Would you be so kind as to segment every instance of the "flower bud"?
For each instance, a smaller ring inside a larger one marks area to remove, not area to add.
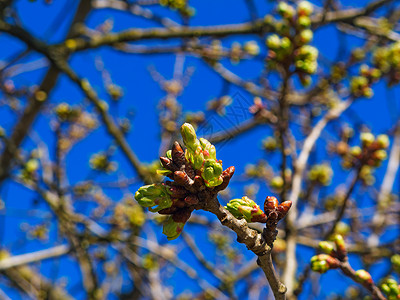
[[[167,236],[168,240],[173,240],[177,238],[181,233],[185,224],[186,223],[179,222],[175,222],[171,216],[165,221],[165,222],[163,225],[163,234],[165,234]]]
[[[386,150],[381,149],[374,152],[374,157],[378,160],[382,161],[386,159],[387,158],[387,154]]]
[[[188,123],[184,123],[181,127],[181,133],[185,146],[190,149],[194,151],[195,151],[198,145],[196,132],[195,131],[192,125]]]
[[[367,147],[371,145],[374,142],[375,138],[373,134],[369,132],[363,132],[362,134],[361,132],[360,138],[362,145]]]
[[[234,215],[238,219],[244,218],[248,222],[263,222],[265,219],[265,214],[256,203],[252,200],[245,196],[240,199],[234,199],[229,202],[225,208]]]
[[[331,254],[334,251],[333,246],[332,244],[326,241],[322,241],[319,243],[319,247],[321,250],[322,251],[327,254]]]
[[[275,50],[281,47],[281,41],[278,35],[274,34],[273,34],[269,36],[266,41],[266,44],[270,49]]]
[[[207,140],[203,138],[200,138],[199,140],[202,148],[204,159],[216,159],[216,150],[214,145],[213,145]]]
[[[338,268],[340,264],[338,260],[326,254],[318,254],[320,255],[313,256],[311,259],[311,269],[316,272],[323,273],[325,273],[327,270],[332,269]]]
[[[304,16],[308,16],[312,14],[313,10],[313,7],[311,3],[307,1],[300,1],[297,6],[297,11],[298,15]]]
[[[344,240],[342,236],[343,235],[337,234],[333,237],[333,241],[334,240],[337,250],[338,253],[345,254],[346,252],[346,245]]]
[[[297,20],[297,22],[301,27],[305,28],[310,27],[311,23],[311,21],[309,17],[307,16],[299,16]]]
[[[371,276],[370,273],[369,273],[363,269],[362,269],[355,271],[356,279],[357,281],[361,283],[373,284],[373,281]]]
[[[267,196],[265,201],[264,204],[264,208],[265,212],[272,211],[270,210],[274,210],[278,207],[279,203],[276,197],[272,196]]]
[[[153,184],[151,185],[142,186],[135,194],[135,198],[141,206],[145,207],[149,207],[149,210],[153,212],[157,212],[160,210],[171,207],[172,202],[169,189],[163,184]],[[159,206],[155,208],[151,208],[154,206]]]
[[[260,50],[259,45],[254,41],[249,41],[245,43],[243,49],[244,47],[244,51],[245,51],[250,55],[255,56],[259,54]]]
[[[284,181],[283,183],[283,178],[280,176],[276,176],[274,177],[273,177],[270,183],[271,187],[275,189],[281,189],[283,187]]]
[[[391,263],[393,267],[394,270],[398,273],[400,273],[400,254],[396,254],[391,257]]]
[[[311,42],[313,38],[313,33],[310,29],[306,29],[301,31],[299,36],[300,38],[300,42],[303,44],[307,44]]]
[[[360,154],[361,156],[362,150],[359,146],[354,146],[350,148],[350,154],[355,157],[358,157]]]
[[[202,173],[202,177],[204,180],[207,187],[217,186],[221,184],[223,180],[221,175],[223,171],[221,163],[218,162],[212,159],[209,159],[205,161],[204,165],[204,169]]]
[[[295,11],[293,7],[284,2],[279,2],[278,7],[277,9],[279,14],[283,17],[288,19],[292,18],[295,14]]]
[[[292,201],[288,200],[283,202],[277,207],[278,215],[278,220],[279,220],[285,217],[291,207],[292,203]]]
[[[376,139],[377,145],[381,148],[385,149],[389,147],[390,142],[388,136],[385,134],[380,134],[382,135],[378,135]]]

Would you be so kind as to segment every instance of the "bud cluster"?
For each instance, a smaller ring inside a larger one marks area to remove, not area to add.
[[[396,300],[400,299],[400,286],[398,282],[396,282],[396,280],[392,278],[387,278],[387,279],[383,281],[380,285],[380,287],[382,290],[386,295],[388,299],[389,300]]]
[[[204,181],[207,187],[211,187],[220,185],[223,181],[222,174],[222,161],[218,161],[216,158],[216,150],[214,145],[213,145],[207,140],[203,138],[197,139],[197,137],[194,128],[190,124],[186,123],[182,125],[181,130],[182,137],[185,145],[187,147],[185,155],[186,159],[191,163],[195,170],[199,170]]]
[[[234,199],[229,202],[225,207],[228,211],[232,213],[236,218],[240,219],[244,219],[248,222],[253,222],[266,223],[267,230],[267,236],[265,236],[267,243],[272,244],[276,237],[276,227],[278,222],[285,217],[291,207],[292,203],[291,201],[284,201],[280,205],[276,197],[271,196],[267,196],[264,203],[264,211],[262,211],[258,205],[252,200],[245,196],[240,199]]]
[[[182,15],[189,17],[194,16],[195,12],[194,8],[188,6],[188,1],[186,0],[160,0],[160,5],[169,7],[170,8],[174,10],[178,10]]]
[[[268,55],[270,68],[275,69],[278,64],[288,67],[293,63],[294,70],[298,75],[303,85],[309,85],[311,78],[308,76],[315,73],[317,69],[317,64],[318,50],[314,47],[307,45],[313,40],[313,33],[310,28],[311,24],[310,16],[314,10],[312,4],[307,1],[300,1],[297,5],[296,9],[285,2],[279,2],[277,10],[282,18],[279,22],[275,22],[266,18],[266,22],[274,26],[278,34],[272,34],[266,39],[266,44],[269,49]]]
[[[382,71],[382,73],[387,74],[389,83],[390,86],[396,84],[400,82],[400,64],[399,66],[400,58],[400,42],[397,42],[390,45],[377,48],[373,54],[373,58],[372,58],[374,65]]]
[[[332,177],[333,173],[332,168],[327,164],[319,164],[311,167],[310,171],[308,173],[308,177],[310,181],[321,184],[321,185],[328,186],[331,182]]]
[[[99,152],[101,153],[96,153],[92,155],[89,161],[90,167],[94,170],[98,171],[102,171],[108,173],[115,172],[118,167],[118,166],[117,162],[110,161],[110,156],[103,152]]]
[[[340,267],[340,263],[346,259],[347,259],[347,252],[345,243],[343,238],[340,234],[336,234],[333,238],[333,243],[326,241],[320,241],[319,246],[320,250],[325,254],[321,254],[311,257],[311,269],[316,272],[324,273],[330,269],[335,269]]]
[[[350,87],[350,91],[352,95],[356,98],[362,97],[371,98],[373,95],[373,91],[371,87],[373,83],[377,82],[381,76],[381,71],[376,68],[371,68],[364,64],[360,68],[359,75],[351,78]]]
[[[81,112],[79,108],[73,107],[71,106],[67,103],[64,102],[59,104],[54,108],[54,111],[57,117],[60,121],[67,122],[73,122],[77,119]]]
[[[348,148],[343,147],[344,151],[340,153],[343,158],[342,164],[343,168],[348,169],[356,166],[360,164],[371,167],[377,167],[387,158],[387,154],[386,150],[389,146],[389,139],[387,135],[383,134],[379,135],[376,138],[371,132],[363,132],[360,136],[361,146],[355,146]]]
[[[214,146],[205,139],[199,138],[198,140],[194,129],[190,124],[186,123],[181,127],[181,134],[187,148],[185,152],[177,141],[174,143],[172,149],[167,152],[165,157],[160,157],[162,168],[157,173],[167,176],[173,180],[141,187],[135,194],[135,198],[139,204],[145,207],[149,207],[150,211],[169,216],[164,223],[163,232],[170,240],[177,238],[182,231],[185,224],[198,204],[202,202],[206,198],[205,193],[217,193],[223,190],[227,187],[234,172],[234,166],[222,171],[222,162],[216,160],[216,151]]]
[[[266,215],[254,201],[250,199],[246,196],[245,196],[240,199],[234,199],[230,200],[227,204],[225,208],[230,212],[237,218],[240,219],[244,218],[248,222],[257,222],[266,223]]]

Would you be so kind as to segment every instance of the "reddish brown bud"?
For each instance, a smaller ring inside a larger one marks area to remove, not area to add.
[[[223,181],[222,184],[216,187],[215,188],[216,191],[220,191],[225,189],[228,185],[230,181],[230,180],[233,175],[235,171],[235,167],[233,166],[232,166],[223,171],[222,176]]]
[[[172,148],[172,154],[171,152],[172,159],[175,165],[179,167],[178,168],[182,166],[186,163],[185,155],[183,150],[177,141],[175,141]]]
[[[196,174],[195,175],[195,170],[193,168],[191,164],[187,163],[185,163],[185,171],[190,178],[194,179],[194,178]]]
[[[264,204],[264,210],[267,214],[267,212],[275,210],[278,207],[279,203],[276,197],[272,196],[267,196],[265,201]]]
[[[168,208],[163,209],[157,212],[160,214],[163,215],[169,215],[174,213],[177,209],[178,208],[174,206],[174,203],[173,206],[172,206]]]
[[[182,187],[176,186],[171,186],[170,189],[171,193],[171,197],[174,198],[182,198],[186,196],[187,194],[187,190]]]
[[[173,171],[176,169],[172,162],[169,158],[165,157],[160,157],[161,164],[162,164],[164,168],[168,170]]]
[[[183,186],[187,186],[191,184],[191,180],[185,172],[179,171],[175,171],[174,174],[174,180],[176,184]]]
[[[185,223],[190,217],[193,210],[194,209],[188,208],[184,208],[177,210],[172,216],[172,218],[174,222],[178,222]]]
[[[204,182],[201,176],[200,175],[196,175],[194,178],[194,186],[197,190],[198,189],[205,184],[204,183]]]
[[[286,202],[282,202],[277,208],[277,209],[279,216],[279,220],[285,217],[291,207],[292,203],[291,201],[284,201]]]
[[[196,195],[192,194],[190,195],[189,195],[184,199],[186,203],[190,205],[194,205],[198,203],[199,201],[198,197]]]

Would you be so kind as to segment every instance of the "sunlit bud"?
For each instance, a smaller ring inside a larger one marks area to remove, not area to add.
[[[299,16],[297,20],[297,22],[301,27],[305,28],[310,27],[311,23],[311,21],[309,17],[307,16]]]
[[[204,180],[207,187],[217,186],[221,184],[223,180],[221,175],[223,171],[221,163],[218,162],[212,159],[209,159],[205,161],[204,165],[204,169],[202,173],[202,177]]]
[[[166,153],[166,157],[170,159],[172,159],[172,150],[168,150]]]
[[[190,149],[194,151],[195,151],[196,147],[198,146],[196,142],[197,138],[196,133],[192,125],[188,123],[184,123],[181,127],[181,133],[185,146]]]
[[[319,243],[319,247],[321,250],[322,251],[327,254],[331,254],[334,249],[333,250],[333,245],[330,243],[326,241],[322,241]]]
[[[382,290],[387,296],[389,300],[395,300],[400,299],[400,287],[398,283],[392,278],[387,278],[382,282],[380,286]]]
[[[289,50],[290,49],[292,44],[289,38],[285,37],[284,36],[281,40],[281,49],[285,50]]]
[[[387,154],[386,150],[381,149],[374,152],[374,157],[379,160],[382,161],[386,159],[387,158]]]
[[[389,142],[389,137],[385,134],[381,134],[377,136],[376,141],[379,147],[384,149],[389,147],[390,141]]]
[[[396,254],[391,257],[391,262],[393,267],[396,272],[400,273],[400,254]]]
[[[307,16],[311,15],[313,11],[313,7],[311,3],[307,1],[300,1],[297,6],[297,11],[299,15],[303,15]]]
[[[310,29],[306,29],[301,31],[299,36],[300,38],[300,42],[304,44],[310,43],[312,41],[313,37],[313,33]]]
[[[275,189],[281,189],[283,187],[284,181],[283,183],[283,178],[279,176],[274,176],[276,177],[273,177],[270,183],[271,187]]]
[[[240,219],[243,218],[248,222],[260,222],[265,221],[265,214],[254,201],[245,196],[240,199],[234,199],[229,202],[226,207],[227,210],[232,213],[235,217]]]
[[[369,146],[374,142],[375,138],[373,134],[369,132],[363,132],[362,134],[361,132],[360,139],[363,146]]]
[[[260,50],[259,45],[254,41],[249,41],[245,43],[243,49],[244,47],[244,51],[245,51],[250,55],[255,56],[259,54]]]
[[[336,234],[333,239],[337,248],[337,251],[341,253],[341,254],[345,254],[346,252],[346,245],[344,240],[341,234]]]
[[[279,14],[283,17],[288,19],[292,18],[295,14],[295,11],[293,7],[284,2],[279,2],[278,7],[277,9]]]
[[[265,201],[264,204],[264,208],[265,212],[267,212],[271,210],[275,210],[278,207],[279,203],[276,197],[272,196],[267,196]]]
[[[200,144],[203,150],[204,159],[210,159],[208,158],[215,159],[216,159],[216,150],[214,145],[213,145],[207,140],[203,138],[199,138]]]
[[[275,50],[281,47],[281,41],[278,35],[274,34],[273,34],[269,36],[266,41],[266,46],[267,44],[268,48]]]
[[[163,234],[165,234],[167,236],[168,240],[173,240],[177,238],[181,233],[184,227],[185,223],[179,222],[175,222],[172,218],[172,216],[170,216],[165,222],[163,225]]]
[[[357,282],[363,283],[372,284],[373,282],[371,275],[366,271],[364,269],[360,269],[355,272]]]
[[[356,157],[360,155],[361,155],[362,151],[362,149],[358,146],[354,146],[350,148],[350,151],[351,155]]]
[[[25,166],[26,172],[27,170],[30,174],[31,173],[35,171],[39,168],[39,161],[36,159],[30,159],[26,162]]]
[[[150,211],[154,212],[158,212],[159,210],[171,207],[172,201],[170,196],[171,192],[170,192],[168,187],[163,184],[153,184],[151,185],[142,186],[135,194],[135,198],[141,206],[148,207]],[[156,205],[158,207],[151,208]]]

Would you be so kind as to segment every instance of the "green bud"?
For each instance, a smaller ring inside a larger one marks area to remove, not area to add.
[[[373,283],[371,275],[366,271],[362,269],[355,271],[356,279],[357,281],[361,283],[367,283],[371,284]]]
[[[374,142],[375,138],[373,134],[369,132],[363,132],[362,134],[361,132],[360,139],[363,146],[369,146]]]
[[[196,149],[198,145],[197,144],[199,143],[196,143],[197,139],[196,133],[192,125],[188,123],[184,123],[181,127],[181,133],[185,146],[190,149],[194,151]]]
[[[297,10],[298,14],[303,16],[307,16],[311,15],[313,11],[313,7],[311,3],[307,1],[300,1],[297,6]]]
[[[259,45],[254,41],[249,41],[245,43],[243,48],[245,52],[246,52],[250,55],[255,56],[259,54],[260,50]]]
[[[379,147],[384,148],[382,149],[388,148],[390,143],[389,138],[386,134],[381,134],[377,136],[376,141]]]
[[[264,213],[256,203],[252,200],[246,196],[245,196],[240,199],[233,199],[229,202],[225,208],[230,212],[237,218],[239,219],[243,218],[248,222],[254,222],[258,215],[259,216],[265,215]]]
[[[355,156],[355,157],[359,156],[362,152],[362,149],[358,146],[354,146],[350,148],[350,151],[351,155]]]
[[[289,38],[285,37],[284,36],[281,40],[281,49],[285,50],[289,50],[290,49],[292,44]]]
[[[391,262],[394,269],[397,273],[400,273],[400,254],[396,254],[391,257]]]
[[[165,221],[165,222],[163,225],[163,234],[165,234],[167,236],[168,240],[173,240],[177,238],[181,233],[184,227],[185,223],[177,222],[174,221],[171,216]]]
[[[223,171],[221,163],[218,162],[213,159],[206,159],[204,165],[204,169],[201,175],[202,175],[203,178],[207,187],[217,186],[221,184],[223,180],[221,175]]]
[[[167,186],[163,184],[154,184],[150,185],[142,186],[135,194],[135,198],[141,206],[145,207],[149,207],[149,210],[153,212],[157,212],[163,209],[168,208],[172,206],[172,201],[170,196],[170,192]],[[154,206],[158,206],[157,208],[151,208]]]
[[[26,171],[30,173],[34,172],[35,171],[39,168],[39,163],[37,159],[29,159],[26,164],[25,167]]]
[[[274,34],[273,34],[269,36],[266,41],[266,44],[270,49],[275,50],[281,47],[281,41],[278,35]]]
[[[330,243],[326,241],[322,241],[319,243],[319,247],[321,250],[322,251],[327,254],[331,254],[334,249],[333,250],[333,245]]]
[[[387,158],[387,154],[386,150],[381,149],[374,152],[374,154],[375,158],[381,161],[385,160]]]
[[[166,157],[170,159],[172,159],[172,150],[168,150],[166,153]]]
[[[316,272],[323,273],[324,273],[329,270],[329,266],[327,262],[324,258],[323,256],[319,255],[315,256],[314,255],[311,259],[311,269]]]
[[[343,235],[337,234],[336,234],[333,239],[336,245],[337,249],[337,251],[344,252],[346,251],[346,245],[344,240],[342,236]]]
[[[207,140],[203,138],[200,138],[200,144],[202,148],[204,157],[204,159],[216,159],[216,150],[214,145],[213,145]]]
[[[310,27],[311,23],[311,21],[309,17],[307,16],[299,16],[297,20],[297,22],[301,27],[306,28]]]
[[[300,42],[304,44],[307,44],[311,42],[313,38],[313,33],[310,29],[306,29],[301,31],[299,37],[300,35]]]
[[[283,178],[280,176],[276,176],[274,177],[273,177],[270,183],[271,187],[275,189],[281,189],[283,186],[283,182],[284,184]]]
[[[295,14],[295,11],[293,7],[284,2],[279,2],[278,7],[277,9],[279,14],[283,17],[288,19],[292,18]]]

